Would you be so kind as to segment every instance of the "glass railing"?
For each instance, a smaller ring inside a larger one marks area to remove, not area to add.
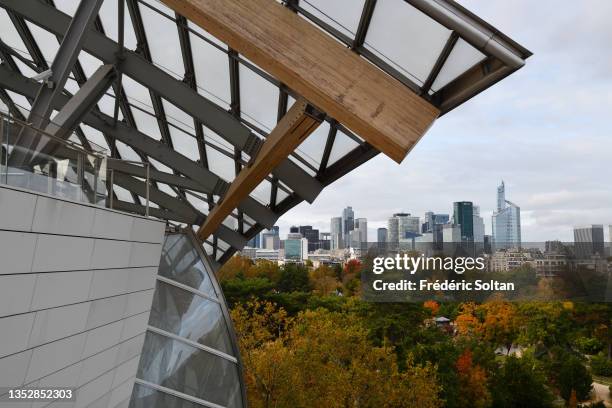
[[[36,128],[27,122],[7,113],[0,111],[0,184],[21,188],[69,200],[114,208],[120,206],[117,190],[121,190],[124,196],[131,195],[130,204],[137,202],[136,210],[143,215],[149,216],[149,164],[144,162],[126,161],[108,158],[107,150],[91,142],[86,147],[72,140],[79,140],[70,132],[67,140]],[[118,167],[132,169],[128,174],[113,167]],[[121,162],[123,166],[113,166],[111,162]],[[56,131],[59,127],[51,124],[50,128]],[[130,185],[126,186],[126,177]],[[137,190],[132,194],[127,192]]]

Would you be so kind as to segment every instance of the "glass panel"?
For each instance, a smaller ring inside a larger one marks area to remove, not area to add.
[[[190,241],[185,235],[168,235],[163,246],[159,270],[159,275],[176,281],[196,289],[212,297],[217,297],[209,276],[197,252],[192,246]]]
[[[226,323],[220,305],[195,294],[162,282],[158,282],[154,297],[149,321],[149,325],[210,347],[233,356],[233,352]]]
[[[226,53],[213,46],[195,34],[190,34],[196,81],[200,93],[207,98],[218,104],[224,109],[228,109],[231,101],[228,57]]]
[[[320,164],[325,147],[330,127],[329,123],[324,122],[316,128],[317,129],[300,144],[297,149],[299,155],[312,165],[318,168]]]
[[[425,81],[450,35],[450,31],[443,26],[402,0],[387,0],[377,2],[365,40],[365,48],[373,52],[407,74],[420,85]]]
[[[85,51],[80,51],[78,59],[80,63],[87,78],[89,78],[99,67],[103,65],[102,61]]]
[[[277,87],[241,63],[239,68],[240,82],[240,94],[241,114],[243,118],[269,133],[276,125],[277,119],[279,91]]]
[[[175,22],[169,19],[145,5],[139,4],[140,10],[153,63],[171,75],[178,79],[182,79],[185,74],[177,28]],[[153,3],[154,8],[159,8],[166,7],[158,3]],[[173,15],[172,11],[169,15]]]
[[[136,161],[141,161],[141,159],[140,158],[132,148],[125,144],[120,141],[116,141],[116,143],[117,149],[120,155],[123,160]]]
[[[130,408],[202,408],[202,405],[190,402],[186,400],[143,386],[139,384],[135,384],[134,386]]]
[[[325,22],[349,37],[353,38],[357,30],[364,4],[364,0],[336,0],[332,1],[324,0],[306,0],[299,3],[301,8]]]
[[[194,193],[190,194],[186,194],[187,201],[199,211],[204,214],[207,215],[209,212],[209,208],[208,203],[204,200],[194,196]]]
[[[353,149],[360,145],[354,140],[341,131],[338,131],[335,138],[328,163],[328,167],[334,163],[344,156]]]
[[[109,0],[103,2],[99,12],[99,16],[102,22],[106,36],[112,39],[116,42],[118,42],[118,1],[107,1]],[[137,46],[137,41],[127,6],[125,7],[124,30],[124,46],[128,49],[135,50]]]
[[[219,237],[217,240],[217,244],[218,248],[222,250],[223,251],[227,251],[230,247],[230,245],[221,239]]]
[[[67,14],[72,17],[76,11],[77,8],[79,3],[77,0],[55,0],[54,2],[57,9]]]
[[[31,59],[26,47],[5,10],[0,8],[0,27],[2,27],[2,41],[14,49],[19,52],[25,57]]]
[[[153,333],[147,332],[138,374],[138,378],[208,401],[225,406],[236,406],[241,397],[240,384],[240,378],[236,364],[223,358],[193,347],[181,342]]]
[[[226,181],[230,182],[234,180],[235,176],[235,166],[233,158],[231,158],[213,148],[209,146],[206,146],[206,151],[208,163],[209,170],[211,171]]]
[[[456,43],[432,86],[432,87],[435,92],[481,61],[485,58],[485,55],[460,38]]]
[[[258,201],[264,205],[268,205],[270,200],[271,194],[271,184],[268,180],[264,180],[249,194]]]
[[[43,55],[49,66],[52,62],[59,48],[59,44],[55,36],[43,29],[38,26],[26,21],[26,23],[31,32]]]

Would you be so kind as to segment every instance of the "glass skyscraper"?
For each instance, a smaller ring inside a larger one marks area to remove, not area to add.
[[[493,244],[496,249],[509,248],[517,248],[521,246],[521,235],[520,212],[520,207],[505,199],[505,185],[503,181],[497,189],[497,208],[492,217],[492,224]]]

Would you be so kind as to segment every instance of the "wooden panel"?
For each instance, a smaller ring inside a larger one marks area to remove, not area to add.
[[[305,20],[273,0],[161,0],[170,7],[209,32],[286,84],[313,104],[333,117],[394,160],[400,162],[438,116],[439,110],[400,83],[357,55]]]
[[[276,166],[285,159],[300,145],[302,141],[318,127],[320,121],[307,114],[307,102],[300,98],[290,109],[268,136],[256,157],[248,166],[244,167],[236,177],[220,201],[210,212],[197,234],[203,241],[217,229],[223,221],[253,189],[255,189]]]

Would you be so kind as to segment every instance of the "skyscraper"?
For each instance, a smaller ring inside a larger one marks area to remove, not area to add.
[[[464,201],[460,202],[454,202],[453,225],[460,227],[461,239],[464,242],[474,242],[473,203],[468,201]]]
[[[480,214],[480,210],[479,206],[473,206],[473,238],[474,242],[479,243],[484,243],[485,227],[484,221]]]
[[[382,243],[386,243],[387,241],[387,235],[388,231],[387,228],[383,228],[385,227],[381,228],[378,228],[377,231],[377,242]]]
[[[330,230],[331,250],[344,248],[344,244],[342,230],[342,217],[332,217],[330,223]]]
[[[419,217],[413,216],[408,213],[395,213],[392,217],[388,219],[388,237],[387,241],[390,243],[398,243],[401,239],[412,238],[421,234],[419,225],[420,221]]]
[[[342,236],[345,246],[346,247],[350,246],[350,233],[354,228],[354,212],[351,206],[347,206],[343,211],[342,216]]]
[[[298,230],[304,238],[308,239],[308,252],[312,252],[319,248],[319,229],[313,229],[312,226],[306,225],[308,226],[298,226]]]
[[[492,217],[492,225],[493,245],[495,249],[521,247],[520,207],[505,199],[505,186],[503,180],[501,184],[497,189],[497,208]]]
[[[588,258],[596,254],[602,256],[604,255],[604,238],[603,225],[589,225],[591,226],[577,227],[574,228],[574,236],[575,254],[577,258]]]
[[[266,231],[261,234],[261,247],[264,249],[269,249],[278,250],[280,247],[279,226],[273,226],[272,229]]]
[[[355,221],[355,228],[359,230],[360,242],[364,243],[368,241],[367,226],[367,219],[365,218],[357,218]]]

